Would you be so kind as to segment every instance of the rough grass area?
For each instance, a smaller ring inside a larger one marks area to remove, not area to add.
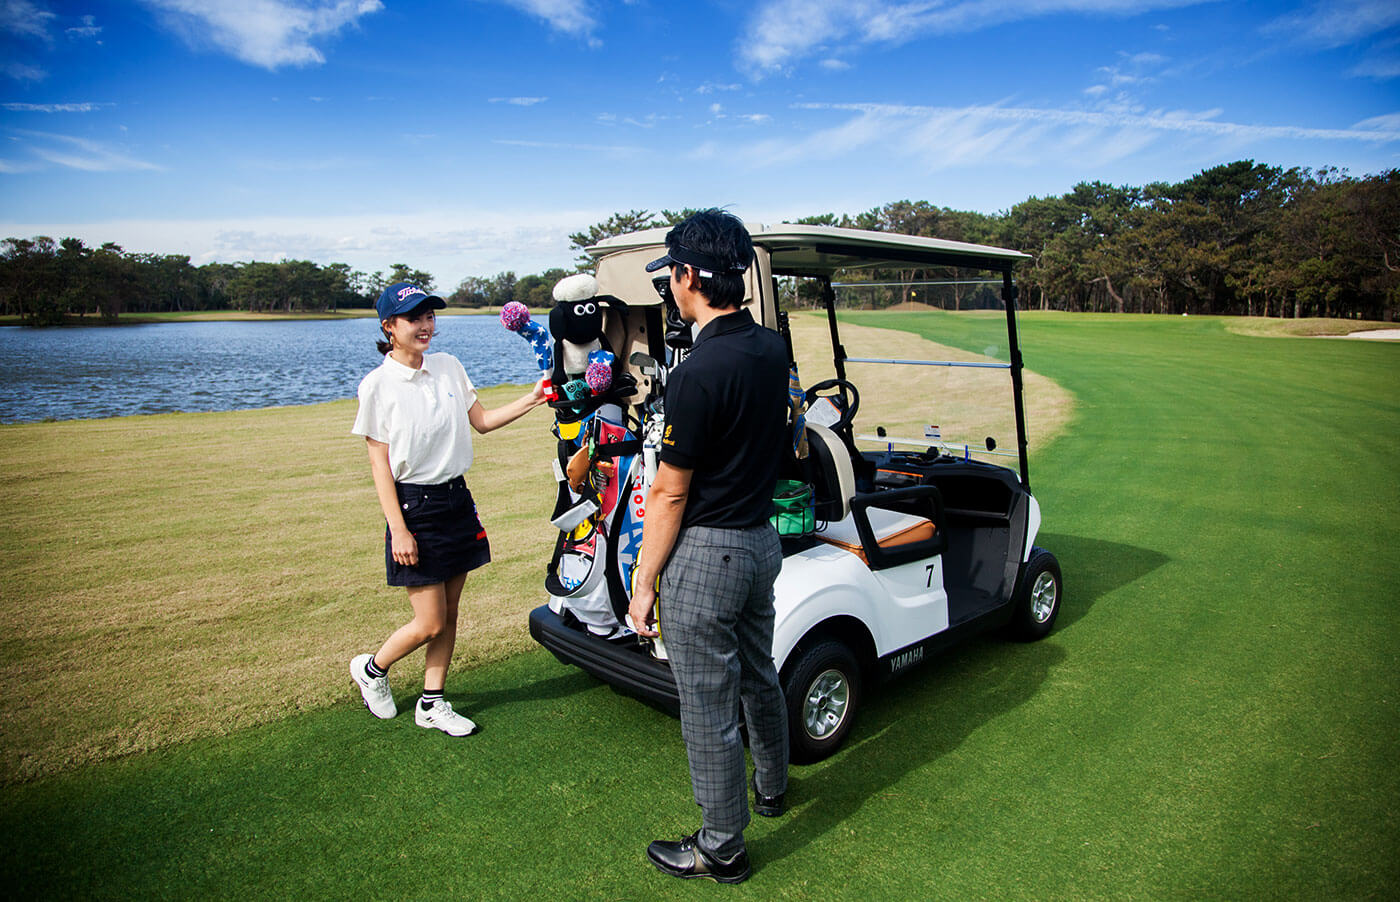
[[[10,688],[0,699],[0,782],[14,782],[90,762],[231,731],[327,706],[348,697],[345,663],[353,653],[372,650],[410,614],[403,591],[384,586],[381,515],[374,497],[363,440],[350,435],[354,401],[312,406],[211,414],[178,414],[0,427],[0,478],[10,527],[0,539],[0,557],[8,577],[1,597],[0,676]],[[543,573],[557,535],[547,523],[554,499],[548,412],[538,410],[510,427],[475,439],[478,454],[468,478],[492,542],[494,564],[468,579],[454,667],[474,667],[533,647],[524,627],[526,612],[542,600]],[[908,333],[853,328],[850,338],[916,356],[944,352]],[[824,321],[804,318],[793,330],[801,358],[830,363]],[[899,386],[869,382],[870,410],[897,412],[909,402]],[[1065,410],[1064,395],[1042,379],[1034,399],[1050,412]],[[395,679],[406,685],[421,679],[420,652],[395,667]],[[483,404],[496,406],[523,390],[506,386],[482,392]],[[957,388],[970,399],[978,385]],[[809,384],[824,370],[814,362]]]
[[[350,435],[354,401],[307,407],[6,426],[0,429],[0,472],[10,527],[0,539],[7,578],[3,601],[4,635],[0,640],[0,677],[13,687],[0,702],[4,780],[26,779],[55,769],[236,729],[329,704],[345,696],[339,672],[348,653],[377,646],[408,614],[402,591],[383,586],[382,518],[374,498],[363,440]],[[472,485],[492,539],[496,566],[470,584],[459,651],[463,664],[498,659],[523,648],[517,617],[531,597],[534,573],[551,542],[538,528],[551,503],[545,492],[518,493],[522,483],[550,480],[546,414],[540,413],[481,439]],[[492,406],[520,393],[519,387],[487,390],[482,399]],[[406,675],[421,665],[421,655],[402,666]]]
[[[1324,318],[1281,319],[1254,317],[1219,317],[1229,331],[1237,334],[1267,337],[1294,336],[1299,337],[1321,337],[1344,336],[1354,332],[1397,328],[1394,322]]]
[[[648,840],[685,835],[697,826],[678,723],[536,650],[449,676],[448,694],[485,728],[463,742],[370,716],[342,683],[343,649],[299,689],[339,691],[341,702],[279,721],[0,789],[0,867],[16,897],[177,898],[691,899],[701,896],[765,899],[1392,899],[1400,893],[1400,584],[1400,447],[1400,346],[1379,343],[1252,338],[1229,334],[1218,320],[1027,315],[1021,318],[1027,362],[1075,394],[1074,419],[1064,434],[1031,456],[1031,481],[1046,517],[1040,539],[1064,564],[1066,600],[1054,634],[1031,645],[984,639],[933,660],[869,697],[846,749],[823,764],[793,769],[786,817],[754,820],[746,834],[756,873],[740,887],[699,886],[660,875],[643,858]],[[399,615],[389,596],[362,588],[374,576],[368,549],[346,552],[357,599],[334,618],[295,620],[301,654],[318,655],[336,618],[368,637]],[[991,345],[977,317],[928,313],[899,320],[929,339],[985,355]],[[44,666],[69,669],[44,704],[93,690],[72,642]],[[367,478],[345,450],[349,516],[375,528]],[[279,655],[239,673],[239,691],[268,697]],[[136,657],[134,677],[107,698],[170,678]],[[348,407],[309,412],[341,441]],[[232,533],[208,544],[205,569],[244,539]],[[36,541],[23,547],[57,567],[77,557],[49,552]],[[301,539],[288,531],[276,567],[289,566]],[[413,698],[412,676],[394,674],[400,704]],[[179,617],[144,627],[179,639]],[[59,608],[67,599],[31,591],[24,600]],[[27,692],[22,674],[5,673],[9,692]],[[202,416],[216,426],[257,420]],[[893,320],[855,314],[864,325]],[[483,441],[484,458],[505,451]]]
[[[1014,455],[1016,434],[1009,373],[1005,370],[958,368],[935,366],[847,363],[847,376],[860,393],[860,407],[854,422],[856,434],[873,435],[879,425],[885,427],[889,436],[920,439],[925,425],[938,425],[944,437],[970,443],[972,455],[995,461],[998,457],[979,453],[987,436],[995,437],[1000,451]],[[912,313],[882,313],[873,321],[882,327],[847,323],[838,330],[848,357],[977,362],[1004,362],[1004,348],[982,348],[993,353],[977,353],[936,343],[899,328]],[[1067,390],[1034,371],[1023,374],[1029,444],[1039,449],[1062,431],[1073,410],[1073,399]],[[806,313],[791,317],[794,348],[804,386],[836,376],[830,348],[830,335],[824,314]],[[979,317],[978,328],[994,327],[1004,331],[1004,319]],[[863,442],[873,448],[879,443]]]

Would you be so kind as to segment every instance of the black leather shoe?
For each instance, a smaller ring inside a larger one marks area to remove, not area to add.
[[[777,817],[785,812],[785,794],[781,793],[773,796],[763,795],[758,788],[755,777],[752,781],[752,786],[754,794],[754,811],[761,816],[770,817]]]
[[[673,876],[688,879],[700,877],[708,877],[722,883],[738,883],[748,878],[751,871],[750,864],[746,851],[740,851],[729,862],[710,855],[698,845],[697,832],[677,842],[655,841],[648,846],[647,854],[652,863],[660,870]]]

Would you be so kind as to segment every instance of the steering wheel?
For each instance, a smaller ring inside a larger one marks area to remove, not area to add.
[[[836,433],[849,432],[853,420],[859,408],[859,394],[854,384],[844,379],[832,378],[817,383],[806,390],[804,394],[804,404],[809,407],[819,397],[821,392],[836,389],[844,408],[838,421],[830,427]]]

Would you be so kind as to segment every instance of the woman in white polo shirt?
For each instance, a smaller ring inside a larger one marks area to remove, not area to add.
[[[470,735],[477,725],[454,711],[442,693],[455,642],[459,601],[468,572],[490,561],[489,544],[463,476],[473,458],[471,429],[482,434],[508,424],[545,401],[541,387],[497,409],[484,409],[461,363],[449,353],[427,353],[435,328],[435,310],[445,307],[445,301],[405,281],[386,288],[375,305],[385,339],[377,344],[385,360],[358,385],[359,409],[352,432],[365,437],[376,491],[386,519],[385,554],[388,585],[406,587],[414,618],[394,632],[375,653],[353,657],[349,669],[371,713],[386,720],[398,712],[386,678],[390,665],[426,644],[424,690],[415,708],[415,724],[457,736]]]

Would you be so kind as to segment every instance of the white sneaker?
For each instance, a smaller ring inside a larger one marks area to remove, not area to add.
[[[350,671],[352,679],[359,688],[365,703],[370,712],[380,719],[390,719],[396,716],[397,708],[389,687],[387,677],[373,678],[367,671],[367,665],[373,658],[373,654],[362,654],[353,658],[350,663]]]
[[[421,727],[438,729],[451,736],[468,736],[477,730],[476,724],[468,718],[455,712],[450,703],[443,699],[438,699],[425,711],[420,703],[415,704],[415,723]]]

